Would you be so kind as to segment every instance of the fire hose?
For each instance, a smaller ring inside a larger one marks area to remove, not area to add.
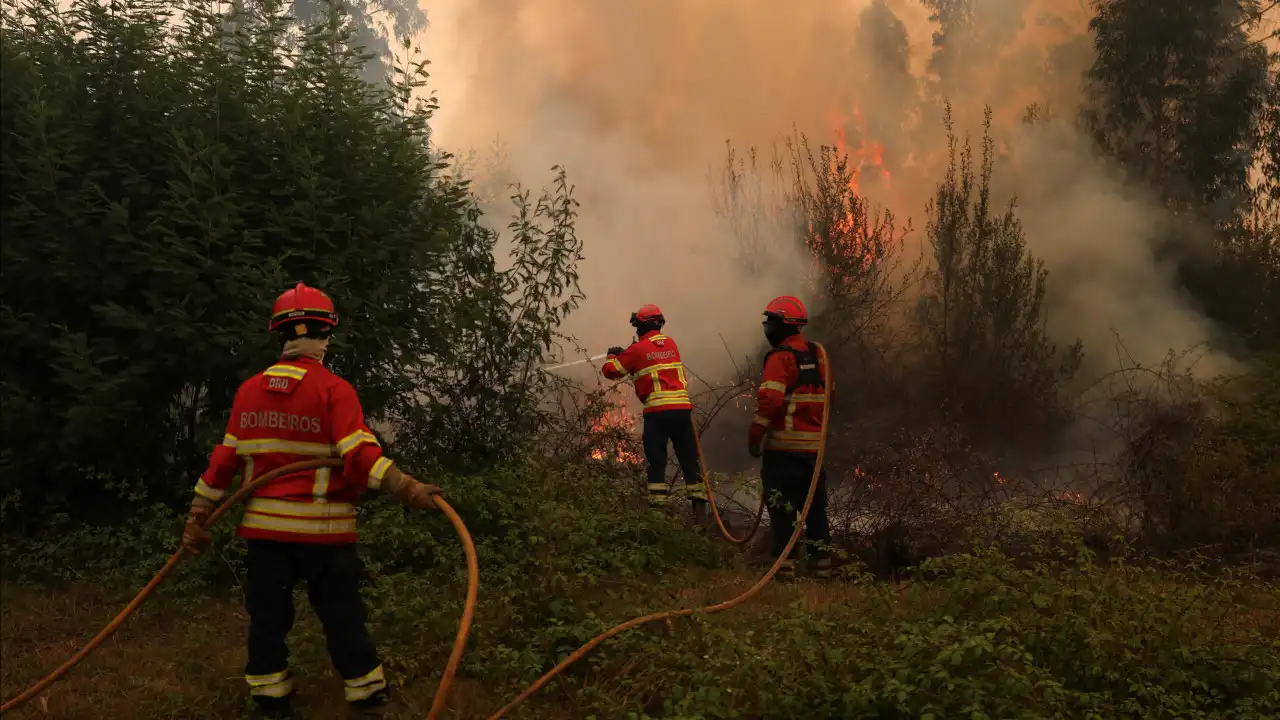
[[[428,715],[428,720],[434,720],[441,715],[458,669],[475,612],[479,577],[477,556],[470,534],[457,512],[438,494],[434,499],[436,506],[450,521],[458,535],[464,550],[468,575],[468,580],[463,612],[453,647]],[[121,626],[163,582],[188,552],[180,546],[159,571],[142,589],[125,608],[79,651],[55,670],[19,695],[0,705],[0,714],[16,709],[32,699],[59,680],[95,650]],[[300,470],[331,466],[341,466],[343,461],[335,459],[314,459],[289,464],[242,484],[239,490],[218,506],[202,526],[207,531],[218,519],[258,488],[284,474]]]
[[[745,545],[753,538],[760,527],[767,500],[762,489],[761,495],[752,526],[745,536],[740,538],[733,535],[724,522],[718,510],[710,477],[703,453],[699,434],[695,433],[695,444],[697,449],[699,464],[703,474],[703,480],[707,495],[708,503],[717,526],[725,538],[731,543],[737,545]],[[825,446],[825,416],[824,419],[824,438],[823,443]],[[819,469],[822,455],[820,451],[819,456]]]
[[[788,558],[801,535],[820,480],[826,446],[831,394],[834,384],[824,346],[813,342],[817,349],[821,364],[826,370],[822,427],[823,431],[810,484],[804,505],[799,514],[793,533],[783,551],[764,576],[748,589],[739,595],[721,603],[702,607],[657,612],[638,617],[613,627],[590,640],[538,679],[518,696],[487,719],[497,720],[518,705],[531,697],[553,679],[605,641],[635,627],[652,622],[690,616],[700,612],[708,614],[730,610],[742,604],[762,590],[780,569],[784,561]],[[721,530],[733,541],[738,542],[720,522]],[[745,542],[754,532],[750,534],[741,542]],[[717,512],[716,519],[720,520]]]

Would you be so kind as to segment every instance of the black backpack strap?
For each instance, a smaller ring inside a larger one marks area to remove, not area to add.
[[[766,366],[770,356],[778,352],[788,352],[792,354],[795,360],[798,371],[797,383],[787,388],[788,393],[792,392],[796,387],[809,386],[825,388],[823,377],[818,365],[818,355],[811,342],[804,350],[800,350],[786,346],[770,350],[765,357]]]
[[[796,360],[799,373],[797,387],[804,386],[824,388],[825,384],[818,362],[818,355],[813,345],[809,342],[804,350],[791,350]]]

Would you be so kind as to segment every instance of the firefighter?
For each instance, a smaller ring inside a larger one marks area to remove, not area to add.
[[[706,525],[708,509],[694,428],[686,375],[676,343],[661,332],[666,320],[657,306],[648,303],[630,315],[630,323],[636,330],[637,340],[627,348],[613,347],[607,351],[607,359],[602,368],[603,377],[614,380],[632,377],[636,394],[643,405],[643,444],[647,465],[648,499],[651,507],[660,508],[666,504],[669,493],[665,477],[668,441],[672,445],[683,472],[686,494],[691,501],[694,523]]]
[[[783,296],[770,301],[764,312],[763,330],[772,350],[766,355],[762,379],[757,392],[757,410],[749,431],[749,452],[754,457],[762,457],[761,476],[772,528],[772,555],[775,561],[782,555],[807,496],[825,429],[822,425],[828,368],[822,365],[815,347],[803,336],[802,329],[808,322],[807,309],[797,297]],[[805,528],[806,543],[815,578],[826,579],[832,574],[829,548],[831,537],[827,512],[826,471],[823,467]],[[795,548],[778,569],[780,579],[794,578],[796,553]]]
[[[383,455],[380,444],[364,421],[362,408],[352,385],[325,368],[323,361],[331,335],[339,320],[331,299],[324,292],[300,283],[277,298],[268,327],[279,335],[283,347],[280,360],[241,384],[236,394],[224,438],[213,451],[207,468],[197,483],[182,541],[187,550],[197,555],[211,539],[202,526],[239,472],[242,482],[289,463],[317,457],[341,458],[344,465],[294,472],[257,489],[248,501],[237,534],[247,540],[245,602],[249,620],[246,680],[260,718],[292,718],[293,687],[286,638],[294,622],[293,588],[304,581],[310,603],[323,626],[332,663],[342,678],[352,716],[379,717],[390,699],[383,668],[366,628],[366,613],[359,587],[364,570],[357,552],[356,501],[366,489],[383,490],[414,509],[433,509],[441,488],[416,481]]]

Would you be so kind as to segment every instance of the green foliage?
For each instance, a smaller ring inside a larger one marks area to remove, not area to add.
[[[1148,183],[1171,208],[1199,210],[1219,224],[1249,205],[1249,171],[1259,139],[1257,121],[1267,84],[1268,54],[1263,44],[1250,42],[1246,33],[1261,4],[1256,0],[1234,0],[1225,3],[1173,2],[1158,0],[1103,0],[1090,23],[1097,57],[1086,75],[1091,99],[1083,117],[1099,146],[1128,170],[1133,178]]]
[[[380,83],[389,68],[387,62],[392,60],[391,38],[407,38],[420,31],[427,25],[427,16],[422,7],[413,0],[379,0],[375,3],[368,0],[295,0],[292,4],[293,15],[302,26],[322,22],[332,7],[339,6],[353,19],[353,40],[355,44],[368,50],[373,56],[360,70],[361,77],[369,83]],[[240,0],[239,7],[250,7],[255,4],[254,0]]]
[[[1016,437],[1020,431],[1052,429],[1062,408],[1058,384],[1078,370],[1082,352],[1079,343],[1062,353],[1048,338],[1045,329],[1047,308],[1045,302],[1047,271],[1027,250],[1024,231],[1016,215],[1013,200],[1001,217],[993,215],[989,190],[994,163],[990,108],[986,110],[981,160],[976,169],[968,140],[958,152],[948,103],[944,119],[949,138],[950,158],[947,174],[928,207],[928,233],[935,263],[926,276],[926,290],[919,303],[919,322],[938,397],[968,422],[978,436]]]
[[[1155,403],[1146,410],[1141,433],[1129,445],[1128,460],[1134,507],[1139,509],[1142,535],[1150,547],[1164,552],[1208,551],[1246,562],[1256,561],[1256,552],[1280,542],[1280,407],[1280,363],[1275,356],[1260,359],[1251,373],[1218,381],[1179,403]]]
[[[999,552],[984,550],[929,563],[926,570],[940,577],[896,587],[863,585],[829,607],[815,608],[800,600],[758,610],[749,618],[696,618],[665,637],[631,635],[607,651],[616,660],[583,682],[581,692],[608,717],[675,717],[688,718],[897,717],[1263,717],[1280,710],[1280,663],[1268,638],[1242,627],[1249,600],[1233,598],[1238,586],[1227,581],[1214,588],[1179,586],[1177,577],[1153,570],[1094,567],[1085,551],[1062,562],[1046,558],[1025,567]],[[614,676],[624,659],[633,669]]]
[[[1280,596],[1246,578],[1209,580],[1170,568],[1098,563],[1073,535],[1051,528],[1035,531],[1027,551],[1016,557],[986,546],[924,563],[914,580],[899,584],[876,583],[848,567],[834,586],[773,587],[739,610],[639,628],[605,644],[529,704],[530,717],[553,717],[563,703],[601,718],[986,717],[1265,717],[1280,711],[1280,640],[1268,623],[1280,609]],[[474,535],[482,561],[481,604],[461,674],[483,687],[490,710],[594,635],[635,614],[690,604],[679,588],[708,583],[698,565],[721,566],[731,552],[660,515],[647,512],[637,491],[621,491],[606,478],[571,467],[549,468],[515,464],[485,477],[446,477],[451,496]],[[372,581],[366,592],[373,628],[386,664],[404,681],[434,677],[446,659],[462,603],[462,552],[443,518],[378,500],[361,508],[361,542]],[[68,531],[57,552],[32,555],[5,545],[7,579],[59,566],[65,578],[135,582],[155,569],[179,531],[179,517],[158,515],[109,539],[89,531]],[[227,545],[228,518],[213,552],[186,564],[162,594],[175,599],[193,590],[225,586],[239,569],[238,545]],[[717,601],[737,592],[727,587],[709,594]],[[307,635],[294,643],[309,648],[320,640]]]
[[[224,19],[193,3],[172,23],[168,4],[77,2],[65,13],[43,0],[6,5],[3,18],[2,159],[0,163],[4,280],[0,303],[3,505],[5,526],[13,530],[42,513],[66,511],[81,517],[110,517],[124,505],[186,498],[240,381],[273,359],[275,340],[265,332],[265,315],[276,294],[301,279],[335,295],[343,321],[331,354],[331,367],[358,387],[367,414],[460,468],[492,462],[536,424],[541,377],[527,368],[578,300],[572,190],[560,172],[555,190],[534,202],[517,188],[513,269],[494,269],[495,234],[484,229],[466,183],[446,176],[448,158],[427,149],[430,101],[410,102],[411,91],[426,82],[423,65],[404,68],[395,87],[372,87],[357,78],[367,57],[352,47],[352,25],[340,12],[293,33],[278,1]]]

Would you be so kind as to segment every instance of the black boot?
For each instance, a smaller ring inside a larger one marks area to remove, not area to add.
[[[695,499],[691,501],[693,523],[695,527],[705,530],[709,529],[711,524],[709,520],[708,502],[705,500]]]
[[[293,702],[294,692],[284,697],[253,696],[255,706],[254,720],[292,720],[298,717],[294,711]]]
[[[783,560],[778,570],[773,579],[778,582],[783,583],[788,583],[796,581],[796,560],[793,558],[788,558]]]
[[[349,717],[355,719],[363,719],[383,718],[390,709],[389,705],[391,700],[389,689],[382,689],[367,698],[349,703]]]

